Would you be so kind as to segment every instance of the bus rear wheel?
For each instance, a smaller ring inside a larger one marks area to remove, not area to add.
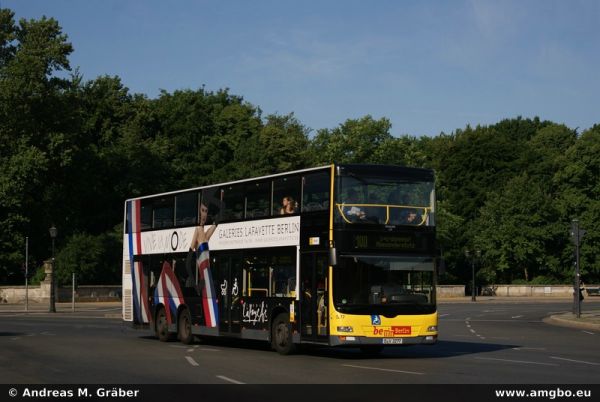
[[[165,342],[169,340],[170,336],[168,329],[168,324],[165,309],[162,307],[157,311],[156,316],[155,331],[156,335],[160,341]]]
[[[279,353],[283,355],[287,355],[292,354],[295,350],[295,346],[292,340],[292,332],[288,314],[279,314],[275,319],[273,323],[272,330],[272,345],[275,350]]]
[[[179,315],[178,324],[178,337],[180,341],[184,344],[188,345],[193,342],[193,336],[191,328],[191,317],[188,309],[184,309]]]

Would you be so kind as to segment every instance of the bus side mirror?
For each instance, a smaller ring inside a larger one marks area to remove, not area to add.
[[[332,266],[336,266],[337,264],[337,252],[335,248],[336,247],[333,247],[329,249],[329,265]]]
[[[444,259],[442,258],[441,257],[438,261],[438,275],[441,275],[446,273],[446,264]]]

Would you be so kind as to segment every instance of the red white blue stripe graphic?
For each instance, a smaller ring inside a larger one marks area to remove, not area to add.
[[[140,230],[141,225],[140,221],[141,217],[140,212],[140,200],[135,200],[127,202],[127,216],[129,217],[128,228],[129,255],[131,266],[131,272],[133,287],[133,297],[134,321],[140,323],[148,323],[150,318],[147,292],[147,287],[144,279],[142,263],[134,260],[134,256],[142,253],[141,233]]]
[[[176,317],[177,310],[180,305],[184,303],[184,297],[178,281],[170,264],[166,260],[163,264],[162,269],[156,289],[155,288],[154,299],[155,305],[162,303],[165,307],[167,321],[169,325],[174,322],[173,317]]]
[[[215,290],[210,268],[210,259],[208,246],[208,242],[204,242],[198,247],[197,254],[197,266],[201,277],[204,281],[203,296],[202,294],[203,301],[203,305],[205,320],[206,327],[216,327],[218,323],[218,315],[217,296]]]

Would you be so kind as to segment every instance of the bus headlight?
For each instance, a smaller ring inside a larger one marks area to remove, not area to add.
[[[430,326],[427,328],[427,332],[437,332],[438,330],[437,326]]]
[[[337,329],[338,332],[342,332],[351,333],[353,332],[353,327],[347,326],[338,326]]]

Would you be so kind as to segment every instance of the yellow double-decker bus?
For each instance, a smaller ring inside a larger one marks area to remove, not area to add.
[[[430,170],[395,166],[332,164],[332,165],[136,198],[125,201],[125,225],[123,239],[123,320],[138,328],[152,330],[163,342],[176,336],[185,344],[197,337],[221,336],[268,341],[278,353],[289,354],[302,344],[359,347],[367,353],[379,352],[386,346],[436,343],[437,337],[434,173]]]

